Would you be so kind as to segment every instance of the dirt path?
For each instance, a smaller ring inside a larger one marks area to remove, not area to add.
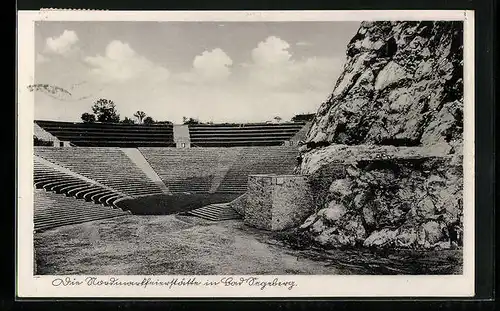
[[[269,242],[270,234],[243,226],[241,221],[229,221],[214,223],[191,217],[169,216],[130,216],[64,227],[35,234],[35,248],[37,255],[37,274],[161,274],[165,275],[182,274],[338,274],[337,268],[326,265],[324,261],[314,260],[309,257]]]

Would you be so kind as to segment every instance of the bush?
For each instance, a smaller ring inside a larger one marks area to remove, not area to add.
[[[197,124],[201,124],[203,123],[198,120],[199,119],[191,118],[183,117],[183,124],[186,125]]]
[[[151,125],[155,123],[154,119],[151,117],[149,116],[145,118],[144,117],[143,124],[147,125]]]
[[[312,121],[314,118],[315,114],[313,113],[309,114],[299,114],[294,116],[291,120],[293,122],[305,122]]]
[[[54,146],[54,142],[52,141],[48,141],[37,138],[39,137],[33,136],[34,142],[34,146]]]
[[[83,113],[81,116],[82,121],[85,123],[94,123],[96,120],[96,118],[94,114],[87,113]]]
[[[125,119],[120,122],[123,124],[128,124],[130,125],[135,124],[134,120],[131,119],[127,117],[125,117]]]

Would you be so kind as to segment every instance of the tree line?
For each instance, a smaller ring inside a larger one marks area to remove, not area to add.
[[[135,112],[132,118],[126,117],[123,119],[121,119],[116,107],[115,103],[111,100],[101,98],[96,101],[91,108],[92,113],[86,112],[81,115],[81,118],[84,123],[92,123],[96,122],[107,123],[135,124],[143,124],[147,125],[160,124],[172,124],[172,121],[158,121],[154,120],[151,116],[147,116],[146,112],[140,111]]]
[[[96,101],[91,107],[92,113],[84,112],[81,116],[81,120],[85,123],[92,123],[96,122],[107,123],[136,124],[143,124],[147,125],[160,124],[172,124],[172,121],[157,121],[142,111],[138,111],[134,113],[132,118],[126,117],[121,119],[115,104],[112,100],[101,98]],[[314,117],[314,113],[309,114],[298,114],[291,118],[291,122],[303,122],[312,121]],[[203,122],[196,118],[188,117],[183,117],[183,124],[187,125],[192,124],[213,124],[213,122]],[[278,123],[282,121],[281,117],[277,116],[273,118],[273,122]]]

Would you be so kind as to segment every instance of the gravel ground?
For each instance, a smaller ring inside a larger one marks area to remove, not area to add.
[[[58,228],[44,232],[35,234],[35,248],[37,260],[37,274],[112,274],[116,275],[131,274],[147,275],[152,274],[170,275],[175,274],[185,275],[190,274],[200,275],[221,274],[336,274],[336,269],[304,256],[283,250],[283,246],[266,243],[268,233],[253,230],[242,225],[241,221],[211,222],[192,217],[168,215],[166,216],[129,216]]]
[[[461,273],[461,251],[443,252],[403,252],[379,255],[358,250],[340,250],[326,251],[311,249],[297,250],[278,240],[275,234],[250,228],[243,225],[241,220],[212,222],[193,217],[171,215],[159,216],[137,216],[133,215],[58,228],[35,234],[35,249],[37,261],[37,274],[46,275],[74,274],[111,275],[148,275],[152,274],[165,275],[269,274],[281,275],[288,274],[412,274]],[[408,261],[413,263],[409,269]]]

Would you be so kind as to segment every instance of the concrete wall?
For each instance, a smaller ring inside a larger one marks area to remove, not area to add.
[[[300,225],[313,210],[313,204],[307,177],[295,175],[249,175],[248,189],[244,211],[244,220],[245,224],[260,229],[276,231],[282,230]]]

